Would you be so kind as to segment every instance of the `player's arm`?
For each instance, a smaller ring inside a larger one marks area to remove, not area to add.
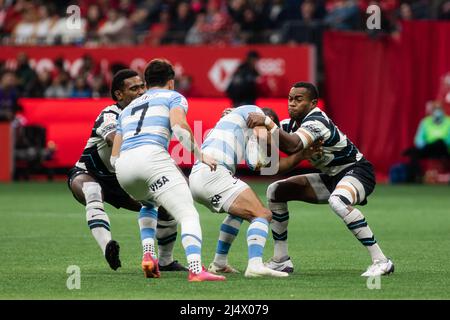
[[[117,127],[117,119],[118,115],[114,112],[102,112],[102,113],[97,120],[95,125],[96,127],[96,132],[98,136],[102,137],[110,148],[113,144],[116,131]]]
[[[122,143],[122,135],[119,133],[114,132],[114,139],[113,144],[110,161],[113,168],[114,166],[115,168],[115,163],[117,159],[119,156]]]
[[[249,128],[253,128],[256,126],[265,126],[273,137],[278,132],[279,140],[279,149],[289,155],[296,153],[302,150],[305,146],[305,142],[298,133],[290,134],[284,131],[279,129],[277,125],[274,123],[270,117],[263,115],[259,113],[250,113],[247,119],[247,125]],[[312,139],[310,139],[309,144],[312,144]]]
[[[283,158],[279,158],[278,174],[286,173],[294,169],[301,161],[310,159],[313,156],[320,156],[323,152],[322,143],[323,145],[323,140],[319,140],[309,147],[298,152]]]
[[[106,142],[109,147],[113,146],[113,144],[115,139],[116,131],[113,131],[111,132],[104,138]]]
[[[195,140],[190,127],[187,122],[185,110],[181,107],[172,107],[169,114],[171,128],[178,141],[182,144],[183,147],[189,151],[194,154],[195,158],[206,164],[214,171],[216,168],[217,164],[215,160],[202,153],[198,145]]]

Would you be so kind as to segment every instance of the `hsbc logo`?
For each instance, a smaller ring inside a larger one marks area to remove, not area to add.
[[[211,82],[217,90],[222,92],[226,90],[231,80],[231,76],[240,64],[240,59],[218,59],[211,68],[208,73],[208,77]]]
[[[231,80],[231,78],[234,72],[238,67],[242,60],[235,58],[236,59],[231,58],[229,59],[218,59],[211,68],[208,73],[208,77],[211,82],[218,91],[223,92],[226,90]],[[283,76],[285,73],[285,60],[281,58],[263,58],[258,61],[257,68],[262,76]]]

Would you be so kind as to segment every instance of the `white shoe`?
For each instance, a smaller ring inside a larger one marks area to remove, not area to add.
[[[279,277],[287,277],[289,274],[285,272],[277,271],[271,269],[261,264],[262,265],[252,266],[248,266],[245,273],[245,277],[260,277],[264,276]]]
[[[282,261],[279,261],[272,257],[270,260],[263,264],[268,268],[269,268],[273,270],[280,271],[288,273],[293,273],[294,269],[294,267],[290,257],[288,257]]]
[[[218,265],[214,262],[213,262],[209,265],[208,270],[208,272],[216,274],[225,273],[240,273],[238,270],[231,266],[227,264],[224,266],[220,266]]]
[[[368,268],[361,276],[366,277],[372,277],[384,275],[387,275],[394,272],[394,265],[392,261],[388,258],[387,260],[375,260],[373,264],[370,266]]]

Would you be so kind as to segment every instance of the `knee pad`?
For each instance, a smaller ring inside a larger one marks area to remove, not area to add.
[[[350,206],[350,202],[348,199],[341,195],[337,194],[332,194],[329,199],[328,201],[330,206],[333,211],[343,219],[350,211],[348,208],[349,204]]]
[[[84,182],[82,188],[82,190],[84,194],[86,202],[86,208],[87,210],[92,209],[103,209],[102,190],[100,185],[96,182]]]
[[[271,201],[275,201],[276,197],[275,196],[276,191],[279,185],[279,181],[275,181],[277,182],[274,182],[268,186],[266,193],[267,200],[270,202]]]

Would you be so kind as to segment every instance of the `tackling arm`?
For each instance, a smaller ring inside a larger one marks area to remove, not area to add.
[[[122,138],[121,134],[114,133],[114,139],[112,151],[110,160],[112,167],[115,167],[115,163],[117,159],[119,156],[122,143]]]
[[[280,130],[270,117],[263,115],[259,113],[250,113],[247,119],[247,125],[249,128],[253,128],[257,126],[265,126],[272,136],[277,132],[279,137],[279,149],[284,152],[290,155],[298,152],[304,148],[304,144],[302,140],[297,134],[290,134]]]
[[[190,127],[188,123],[187,123],[185,111],[180,107],[175,107],[170,110],[170,122],[171,128],[178,141],[181,143],[184,148],[193,153],[195,158],[208,165],[213,170],[215,170],[217,164],[214,160],[208,157],[202,153],[199,147],[194,138]]]

